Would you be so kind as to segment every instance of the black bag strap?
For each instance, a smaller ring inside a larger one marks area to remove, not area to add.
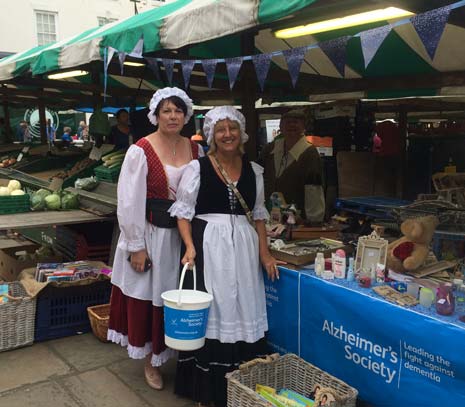
[[[242,207],[250,224],[255,227],[255,222],[254,222],[252,213],[240,192],[234,184],[225,170],[221,165],[215,154],[213,158],[218,169],[222,175],[228,187],[232,190]]]

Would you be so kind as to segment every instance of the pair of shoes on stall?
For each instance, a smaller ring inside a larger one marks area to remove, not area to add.
[[[161,374],[160,369],[157,367],[148,366],[147,363],[144,368],[145,379],[148,385],[152,388],[156,390],[162,390],[164,386],[163,378]]]

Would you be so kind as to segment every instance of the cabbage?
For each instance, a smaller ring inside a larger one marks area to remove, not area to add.
[[[8,189],[11,191],[17,190],[21,189],[21,185],[19,181],[15,180],[10,180],[8,185]]]
[[[45,197],[45,202],[47,209],[55,210],[59,210],[61,207],[61,200],[59,195],[55,193],[52,194]]]
[[[65,193],[61,199],[61,208],[64,209],[79,209],[79,202],[78,195],[71,193]]]
[[[8,196],[10,195],[10,191],[8,187],[0,187],[0,196]]]
[[[46,206],[45,199],[45,197],[51,195],[51,192],[45,189],[39,189],[38,191],[34,192],[31,198],[31,207],[33,211],[44,210]]]
[[[34,195],[38,195],[42,197],[43,198],[44,198],[49,195],[51,194],[51,192],[45,189],[40,189],[34,193]]]
[[[10,194],[12,196],[16,196],[25,195],[25,192],[24,191],[20,189],[15,189],[17,190],[12,190]]]

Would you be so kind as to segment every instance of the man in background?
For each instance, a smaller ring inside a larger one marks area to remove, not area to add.
[[[323,189],[322,164],[318,150],[305,138],[305,113],[298,109],[287,112],[282,116],[280,124],[280,137],[264,147],[261,157],[261,163],[264,167],[265,194],[266,200],[270,200],[270,195],[274,192],[281,192],[288,204],[295,204],[301,212],[301,217],[310,223],[319,223],[324,220],[325,210],[325,199]]]

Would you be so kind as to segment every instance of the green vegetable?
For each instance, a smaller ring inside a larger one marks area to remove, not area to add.
[[[52,193],[48,190],[44,189],[40,189],[33,194],[36,195],[40,196],[44,198]]]
[[[118,162],[114,163],[108,166],[109,170],[110,169],[118,167],[121,167],[122,165],[122,163],[121,162]]]
[[[58,193],[54,193],[45,197],[45,202],[47,209],[55,210],[59,210],[61,207],[61,202],[60,195],[56,194]]]
[[[62,198],[61,201],[61,208],[64,209],[79,209],[79,199],[77,194],[69,193],[65,193]]]
[[[119,156],[123,156],[124,158],[125,152],[119,150],[115,152],[113,152],[102,157],[102,161],[104,161],[104,162],[114,157]]]

